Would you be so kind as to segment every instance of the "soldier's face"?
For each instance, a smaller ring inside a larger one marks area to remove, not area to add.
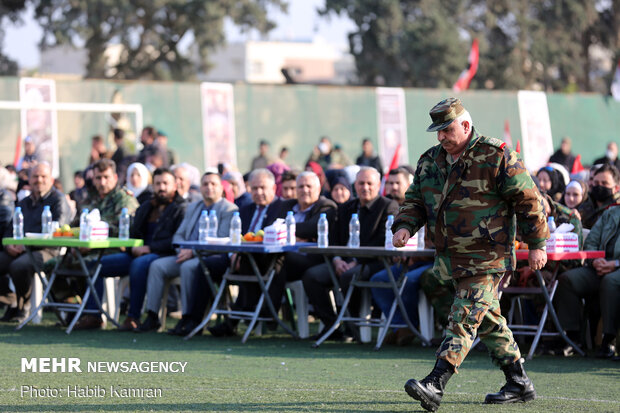
[[[362,206],[368,203],[378,196],[380,187],[380,181],[377,175],[369,171],[362,171],[357,174],[357,177],[355,183],[355,188]]]
[[[110,167],[104,171],[100,171],[95,168],[94,173],[94,184],[100,196],[103,197],[112,191],[116,186],[118,179],[117,174]]]
[[[470,126],[469,122],[465,121],[460,122],[454,121],[445,128],[437,132],[437,139],[444,149],[450,154],[454,156],[460,155],[464,150],[469,140]]]

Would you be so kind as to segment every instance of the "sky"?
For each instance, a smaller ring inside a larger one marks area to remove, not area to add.
[[[320,40],[344,47],[348,46],[347,33],[355,28],[353,22],[347,17],[332,15],[328,17],[320,17],[315,9],[324,5],[324,0],[289,0],[288,14],[284,14],[274,9],[269,9],[269,17],[277,23],[277,27],[269,33],[267,40]],[[7,26],[3,49],[8,56],[17,61],[21,69],[29,69],[38,67],[40,59],[37,45],[43,33],[33,19],[33,10],[29,9],[21,27]],[[254,39],[258,38],[257,33],[241,34],[232,23],[227,23],[225,27],[228,42],[242,41],[250,38]]]

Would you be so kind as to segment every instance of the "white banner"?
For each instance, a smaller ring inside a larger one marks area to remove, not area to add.
[[[201,84],[201,94],[203,134],[204,165],[205,169],[215,167],[220,163],[228,163],[237,167],[236,141],[235,130],[234,97],[233,86],[230,84],[205,82]]]
[[[403,88],[376,88],[377,104],[377,113],[378,135],[379,147],[378,152],[384,168],[389,168],[389,167],[397,149],[399,150],[398,165],[409,164],[405,98]]]
[[[529,171],[534,173],[547,164],[550,157],[553,153],[552,135],[546,96],[545,92],[531,91],[518,91],[518,102],[523,146],[522,153],[526,167]]]
[[[57,111],[53,109],[21,109],[21,128],[22,142],[27,136],[31,137],[36,147],[36,156],[38,161],[47,161],[52,168],[52,176],[56,178],[59,176],[58,145],[58,130]],[[20,101],[27,103],[56,103],[55,81],[51,79],[31,78],[21,78],[19,83],[20,93]]]

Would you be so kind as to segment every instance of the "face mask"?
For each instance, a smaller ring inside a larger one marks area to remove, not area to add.
[[[328,145],[326,143],[322,142],[318,144],[318,147],[321,153],[323,154],[327,154],[328,152]]]
[[[598,185],[600,186],[593,186],[591,189],[590,193],[590,197],[594,200],[599,202],[603,202],[607,201],[613,197],[612,189],[602,186]]]
[[[606,158],[610,160],[615,160],[616,156],[614,152],[611,150],[607,150],[606,153]]]

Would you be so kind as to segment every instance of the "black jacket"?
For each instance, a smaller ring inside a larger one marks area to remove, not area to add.
[[[264,229],[265,227],[270,225],[278,218],[285,218],[287,210],[283,209],[284,200],[279,197],[275,197],[273,201],[268,206],[260,229]],[[242,222],[242,235],[248,232],[256,207],[256,203],[252,203],[243,207],[238,211]]]
[[[36,203],[30,195],[15,204],[21,207],[24,220],[24,233],[29,232],[40,233],[42,229],[41,224],[41,216],[45,205],[49,205],[53,221],[58,221],[61,226],[71,222],[71,211],[65,196],[62,192],[53,187],[43,198],[41,198]],[[5,236],[10,238],[13,234],[12,225],[8,225],[5,231]]]
[[[162,255],[170,255],[175,253],[172,244],[172,239],[184,216],[187,203],[177,192],[174,199],[164,210],[156,222],[156,226],[151,240],[149,244],[151,252]],[[150,200],[141,204],[136,211],[131,229],[131,238],[144,239],[147,233],[148,227],[148,218],[153,208],[153,205]]]
[[[314,203],[308,212],[304,221],[296,223],[296,237],[307,240],[310,242],[316,242],[317,238],[317,225],[321,213],[326,213],[326,216],[329,222],[334,222],[334,219],[337,212],[337,206],[335,202],[324,197],[325,196],[320,196],[318,200]],[[294,206],[298,204],[297,200],[292,199],[284,201],[283,208],[286,213],[292,210]]]
[[[396,215],[398,212],[398,203],[383,196],[379,196],[365,207],[361,208],[359,199],[352,199],[339,206],[337,216],[337,220],[330,228],[329,232],[330,238],[330,245],[343,246],[347,246],[349,235],[349,222],[353,213],[357,213],[360,221],[360,246],[379,246],[383,247],[385,244],[385,226],[388,215]]]

